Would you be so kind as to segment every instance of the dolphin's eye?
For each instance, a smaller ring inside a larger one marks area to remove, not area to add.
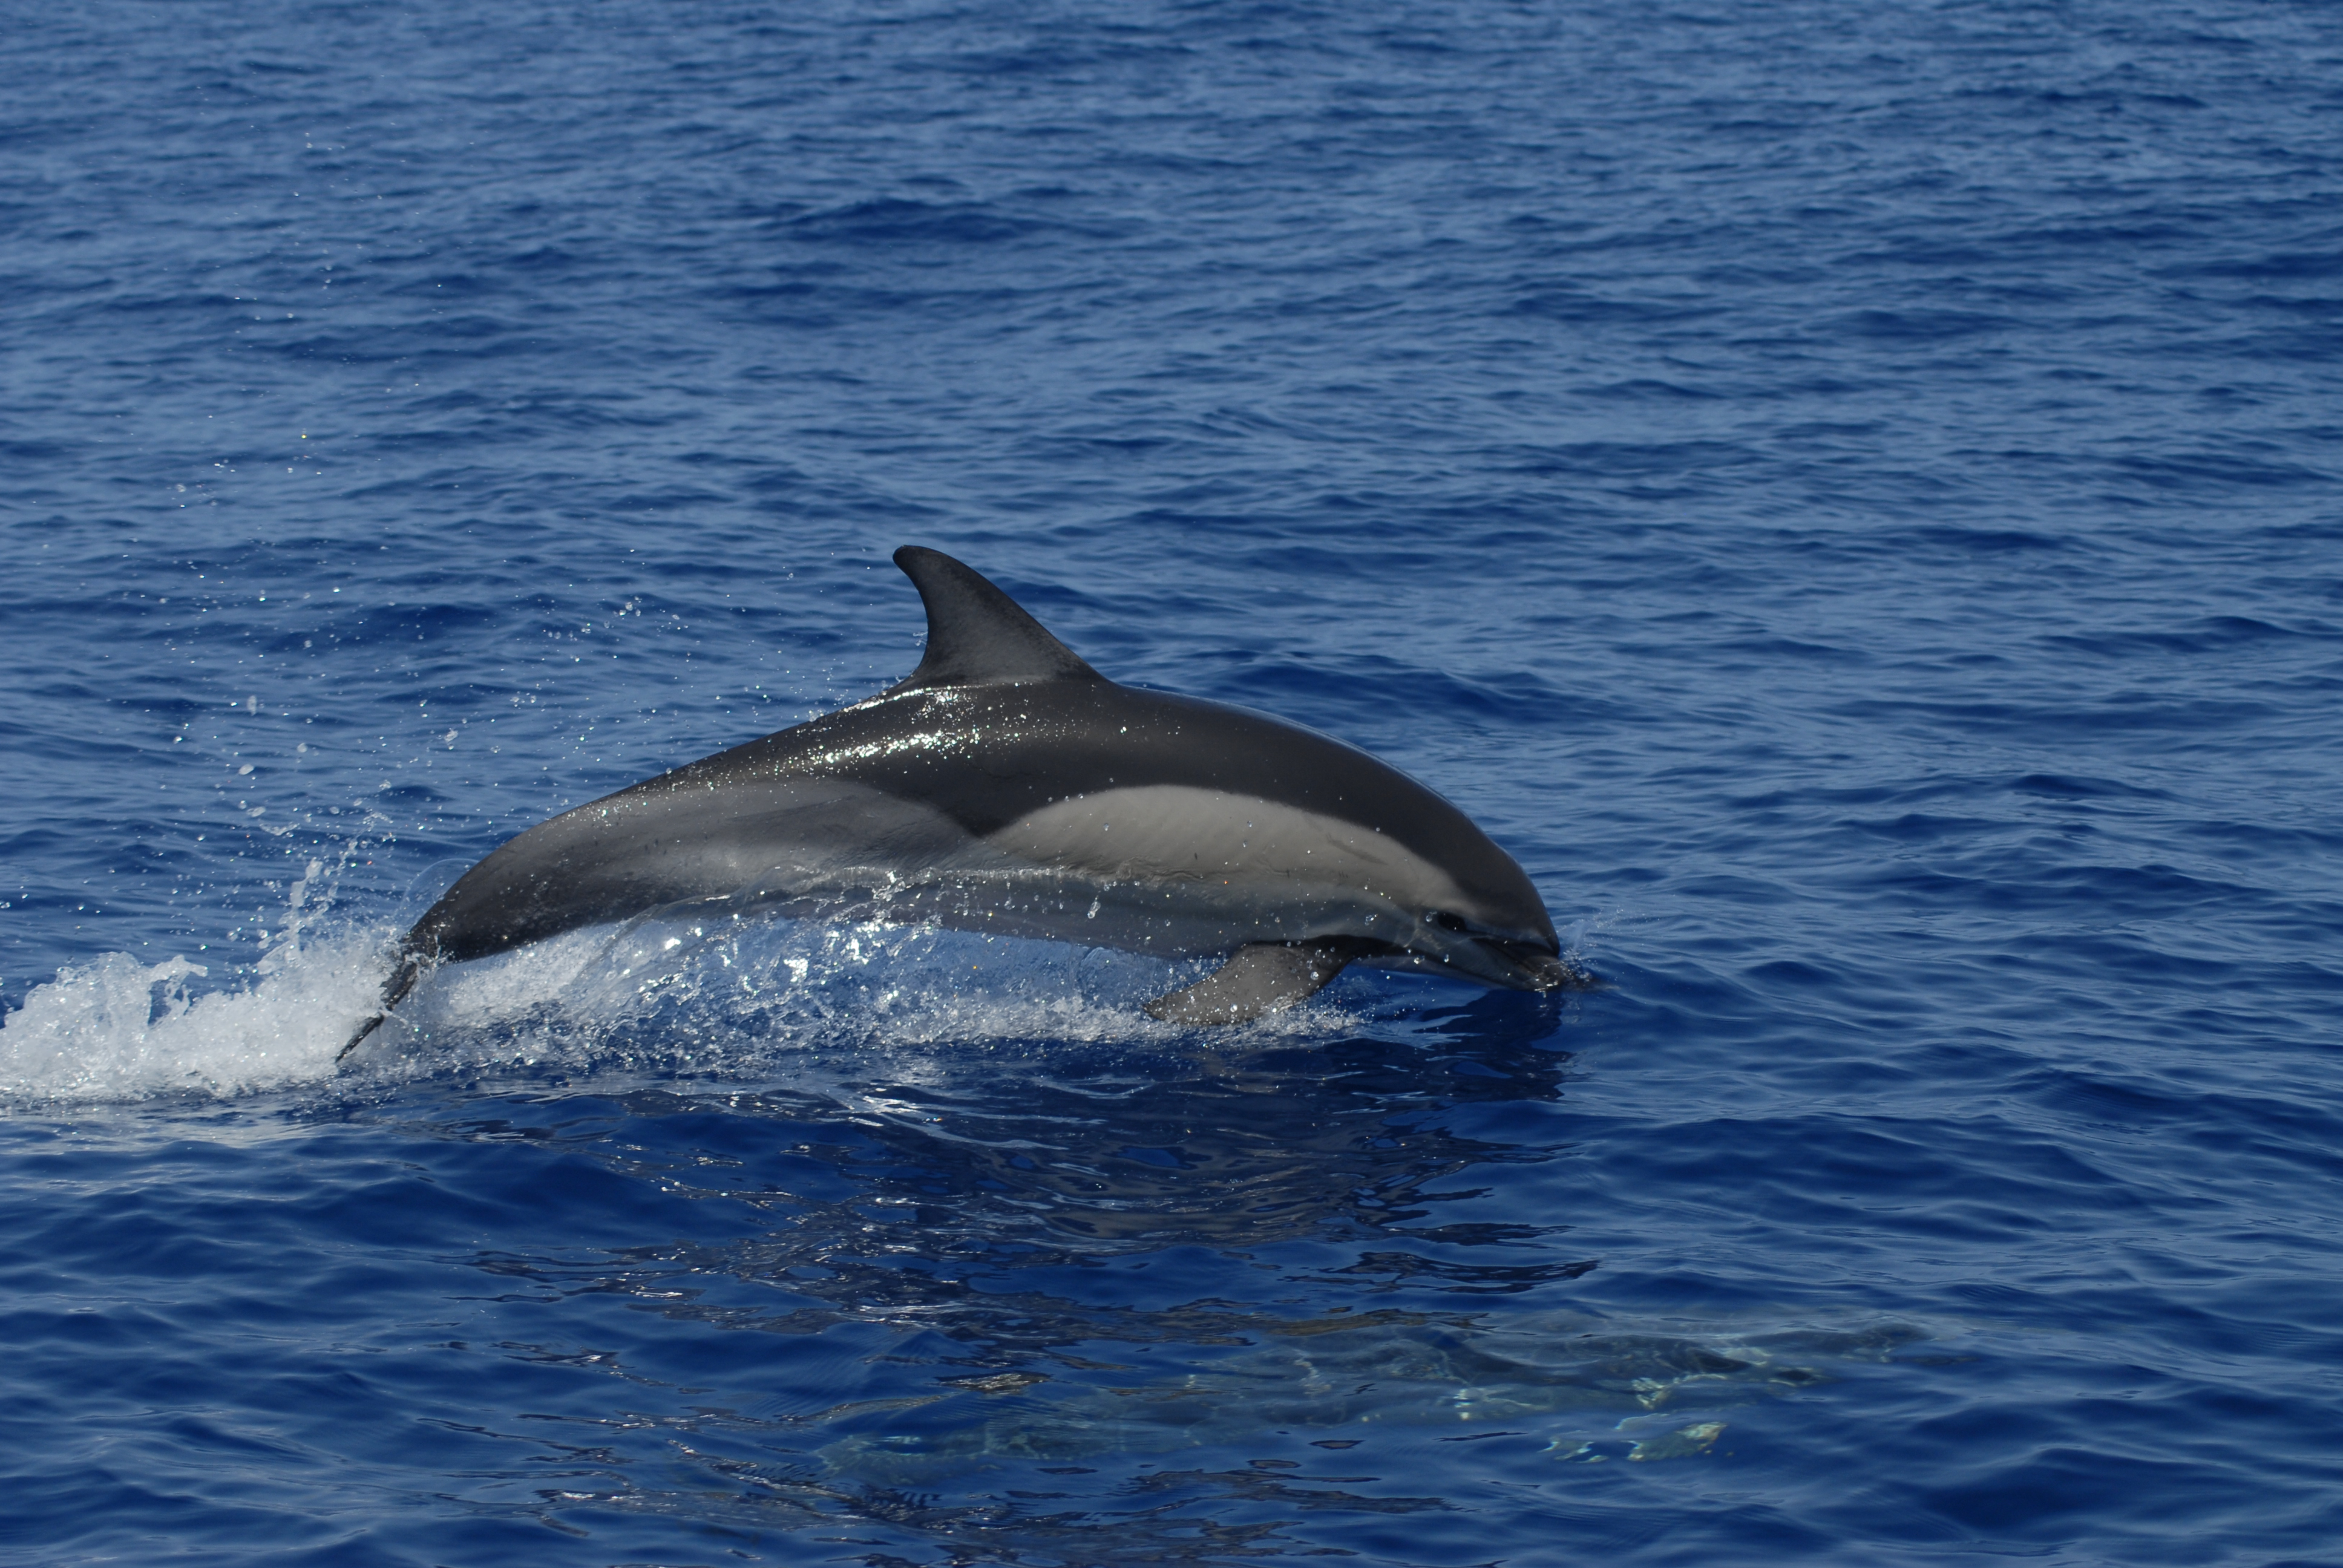
[[[1429,922],[1441,929],[1454,933],[1463,934],[1468,930],[1467,922],[1458,916],[1447,911],[1435,910],[1428,912],[1426,918]]]

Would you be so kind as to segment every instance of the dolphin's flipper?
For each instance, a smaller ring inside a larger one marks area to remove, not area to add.
[[[1305,1000],[1335,978],[1353,957],[1358,944],[1343,938],[1293,944],[1261,943],[1243,945],[1217,970],[1194,984],[1146,1003],[1144,1011],[1161,1020],[1191,1026],[1227,1025],[1244,1022]]]
[[[922,660],[911,675],[882,695],[890,696],[932,688],[1062,679],[1104,680],[1101,677],[991,582],[957,560],[927,548],[906,546],[892,556],[920,594],[928,618],[928,638]]]

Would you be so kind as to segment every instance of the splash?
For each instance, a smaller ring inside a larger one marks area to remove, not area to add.
[[[413,1064],[628,1069],[754,1079],[802,1063],[809,1052],[884,1054],[893,1074],[916,1073],[917,1057],[931,1049],[953,1054],[1007,1046],[1162,1042],[1182,1033],[1140,1011],[1145,1000],[1192,979],[1205,968],[1034,940],[985,936],[935,928],[750,920],[713,925],[652,919],[564,935],[498,958],[450,968],[432,976],[357,1059],[387,1071],[390,1057]],[[1334,1000],[1261,1020],[1247,1035],[1322,1033],[1349,1018]]]
[[[1202,973],[1202,963],[1175,964],[1101,950],[920,928],[745,921],[715,929],[657,919],[580,931],[432,975],[347,1064],[337,1057],[378,995],[399,923],[327,921],[331,890],[313,863],[276,939],[242,985],[203,990],[208,970],[180,957],[158,964],[119,951],[62,970],[0,1023],[0,1104],[124,1101],[188,1093],[225,1097],[326,1083],[343,1076],[395,1081],[459,1070],[638,1071],[759,1080],[804,1063],[810,1051],[884,1053],[900,1077],[924,1053],[1071,1044],[1166,1044],[1182,1032],[1141,1012],[1141,1002]],[[1307,1005],[1263,1019],[1240,1032],[1252,1041],[1393,1026],[1363,1014],[1341,983]]]
[[[178,957],[153,966],[128,953],[108,953],[32,990],[25,1005],[0,1023],[0,1097],[11,1101],[120,1101],[193,1091],[219,1096],[325,1079],[369,981],[379,982],[378,936],[354,933],[307,945],[287,939],[266,954],[257,981],[245,989],[191,995],[187,982],[206,977],[208,970]]]
[[[85,966],[66,966],[52,981],[31,989],[24,1007],[0,1020],[0,1104],[124,1101],[181,1094],[236,1095],[324,1080],[367,998],[379,986],[387,932],[330,920],[340,878],[368,847],[361,838],[346,843],[334,864],[314,859],[288,890],[287,911],[244,985],[203,991],[192,983],[210,978],[210,968],[176,956],[156,965],[127,952],[105,953]]]

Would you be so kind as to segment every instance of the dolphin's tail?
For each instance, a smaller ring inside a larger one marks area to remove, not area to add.
[[[344,1060],[381,1024],[397,1006],[414,988],[427,966],[427,959],[423,953],[411,950],[403,953],[399,964],[384,983],[378,1010],[362,1022],[336,1057],[337,1064]]]

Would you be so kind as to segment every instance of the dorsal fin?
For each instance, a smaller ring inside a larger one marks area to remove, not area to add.
[[[935,549],[906,545],[892,557],[920,593],[929,619],[925,656],[912,674],[883,695],[938,687],[1060,679],[1104,679],[996,586],[966,565]]]

